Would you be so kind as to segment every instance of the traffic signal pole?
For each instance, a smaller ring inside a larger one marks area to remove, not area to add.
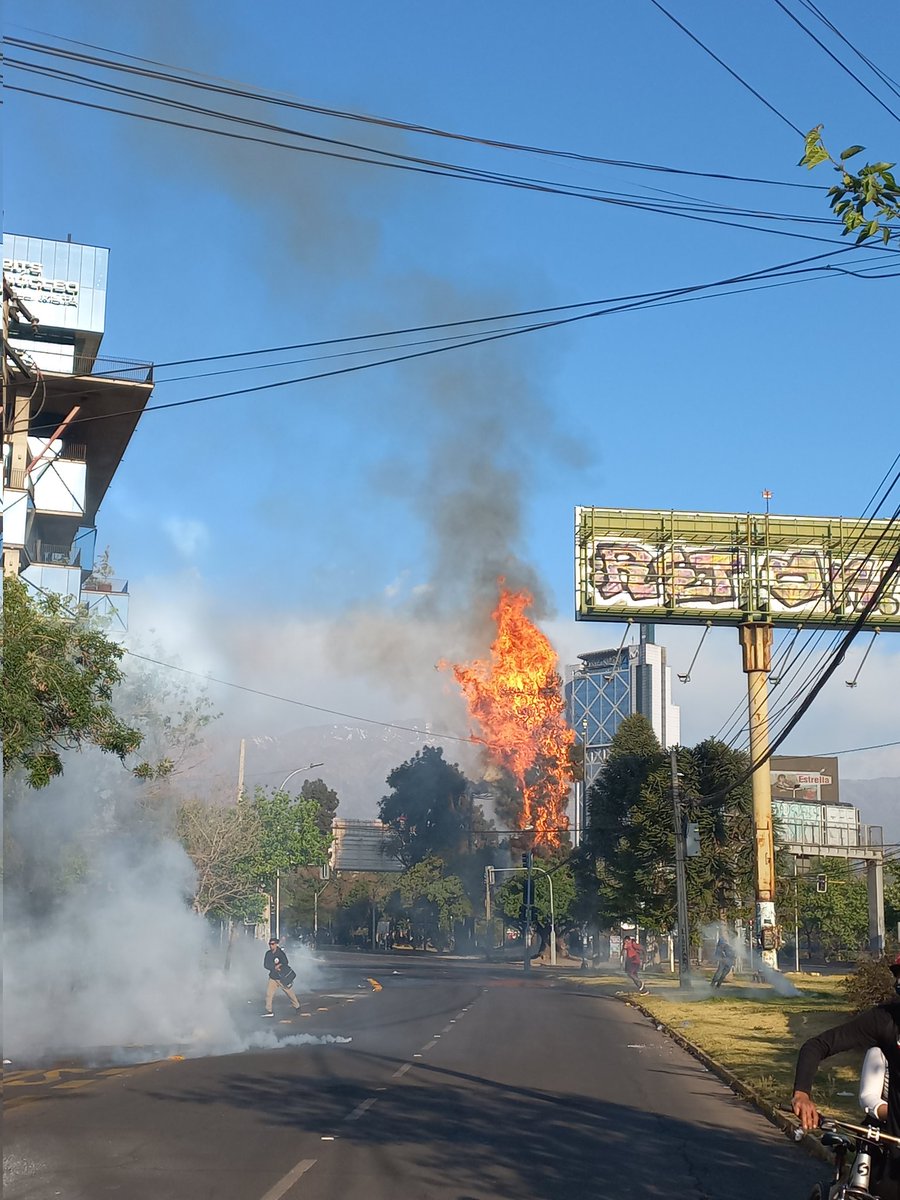
[[[752,775],[752,790],[756,893],[756,928],[760,941],[760,957],[770,969],[777,969],[775,902],[775,875],[774,842],[769,761],[768,698],[768,676],[771,666],[772,626],[765,624],[746,623],[740,626],[743,667],[748,683],[748,713],[750,753],[751,763],[758,764]]]

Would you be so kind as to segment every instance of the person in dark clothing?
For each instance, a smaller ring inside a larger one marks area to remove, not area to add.
[[[805,1131],[818,1126],[819,1114],[810,1092],[815,1074],[821,1060],[846,1050],[879,1047],[888,1063],[888,1093],[885,1131],[892,1136],[900,1138],[900,955],[890,968],[894,976],[897,999],[873,1007],[842,1025],[835,1027],[807,1040],[801,1048],[798,1057],[791,1106]],[[884,1200],[900,1200],[900,1151],[892,1150],[884,1154],[880,1176],[873,1186],[873,1194]]]
[[[719,988],[733,969],[735,958],[734,950],[724,937],[720,936],[715,947],[716,968],[710,984],[715,988]]]
[[[269,940],[269,948],[264,958],[264,967],[269,973],[269,981],[267,987],[264,1017],[273,1017],[273,1002],[276,991],[280,988],[288,997],[295,1012],[300,1011],[301,1006],[292,986],[295,973],[291,970],[287,954],[278,944],[277,938]]]

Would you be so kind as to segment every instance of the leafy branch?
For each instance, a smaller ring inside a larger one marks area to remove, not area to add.
[[[892,232],[888,223],[900,217],[900,189],[892,172],[895,163],[880,162],[864,165],[856,175],[845,164],[866,149],[859,145],[852,145],[841,152],[838,160],[834,159],[825,146],[822,139],[823,125],[818,125],[806,135],[804,153],[798,165],[811,169],[825,162],[830,162],[841,177],[841,183],[828,189],[829,203],[834,215],[840,218],[844,226],[842,236],[855,232],[857,245],[880,233],[884,245],[888,245]]]

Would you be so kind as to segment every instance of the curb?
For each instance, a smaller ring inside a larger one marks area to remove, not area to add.
[[[795,1136],[798,1127],[768,1100],[724,1066],[659,1018],[636,1000],[627,995],[617,995],[617,999],[639,1011],[661,1031],[694,1057],[708,1070],[729,1086],[733,1091],[751,1104],[774,1125],[780,1129],[793,1144],[801,1146],[812,1156],[834,1167],[834,1159],[817,1138],[806,1134],[798,1141]]]

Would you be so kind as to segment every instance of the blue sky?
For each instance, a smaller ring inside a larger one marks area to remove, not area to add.
[[[762,487],[773,489],[773,512],[848,515],[861,512],[897,450],[896,281],[834,278],[605,318],[338,378],[145,415],[100,513],[99,540],[132,587],[134,629],[171,661],[362,715],[453,718],[454,697],[435,698],[434,660],[483,647],[485,583],[499,567],[535,586],[561,656],[619,641],[619,626],[574,626],[571,522],[575,504],[745,512],[759,507]],[[9,91],[5,117],[5,228],[111,248],[105,353],[163,362],[692,285],[826,252],[833,233],[820,225],[780,225],[790,236],[720,226],[574,198],[412,174],[216,139]],[[7,34],[46,40],[47,31],[317,103],[485,137],[694,170],[827,186],[829,173],[798,170],[802,140],[649,3],[304,5],[261,12],[228,0],[130,5],[98,0],[37,3],[7,15]],[[772,3],[711,6],[672,0],[669,9],[801,131],[823,122],[831,149],[861,141],[876,159],[896,157],[898,124]],[[239,111],[329,137],[654,200],[672,193],[760,210],[825,215],[824,195],[807,190],[643,172],[509,152],[246,104]],[[796,753],[896,739],[896,650],[882,637],[852,695],[838,679],[787,746]],[[686,741],[700,739],[743,688],[734,631],[715,632],[680,700]],[[174,379],[229,364],[160,369],[154,402],[164,403],[344,364],[338,359],[270,371]],[[860,22],[854,4],[822,0],[829,18],[884,68],[897,58],[884,23]],[[847,759],[848,775],[900,774],[900,757],[890,752]],[[311,719],[270,705],[234,719],[257,731]],[[890,103],[892,96],[794,0],[788,4]],[[697,640],[691,630],[662,632],[681,671]],[[35,87],[34,78],[8,69],[6,82]]]

